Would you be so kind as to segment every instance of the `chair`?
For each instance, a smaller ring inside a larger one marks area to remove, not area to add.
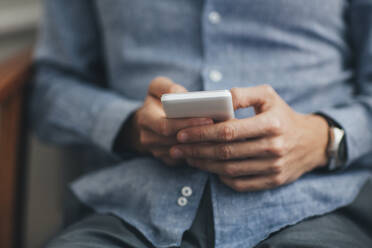
[[[21,239],[15,235],[21,233],[22,209],[23,194],[24,190],[22,190],[24,183],[25,174],[26,138],[25,132],[26,122],[24,111],[25,98],[27,94],[26,84],[30,71],[32,49],[25,49],[13,57],[6,60],[0,64],[0,247],[8,248],[21,246]]]

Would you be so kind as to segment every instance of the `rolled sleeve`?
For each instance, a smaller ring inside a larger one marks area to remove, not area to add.
[[[107,150],[112,151],[113,147],[113,143],[119,132],[121,127],[128,117],[133,112],[141,106],[141,102],[129,101],[125,101],[118,99],[112,101],[104,107],[103,111],[97,115],[97,119],[93,128],[92,137],[92,141],[99,146]]]
[[[34,81],[34,86],[31,99],[31,121],[37,134],[45,141],[63,145],[69,145],[84,144],[97,146],[108,152],[112,152],[114,141],[121,127],[129,115],[142,105],[142,101],[127,97],[106,87],[109,80],[105,72],[106,66],[97,17],[95,12],[94,1],[86,0],[45,0],[44,5],[44,19],[40,32],[34,59],[35,68]]]

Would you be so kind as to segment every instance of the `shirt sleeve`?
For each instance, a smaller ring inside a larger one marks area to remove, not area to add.
[[[357,160],[372,152],[372,131],[371,127],[372,121],[372,0],[355,0],[350,2],[349,28],[351,36],[351,44],[354,52],[355,62],[355,76],[354,80],[355,86],[355,94],[353,100],[346,104],[340,106],[336,106],[319,110],[318,112],[329,117],[344,129],[346,135],[347,159],[345,168]]]
[[[63,145],[82,144],[95,145],[106,151],[111,151],[115,138],[124,122],[131,113],[141,106],[142,101],[135,100],[127,98],[106,88],[107,79],[105,75],[105,67],[102,48],[102,43],[93,1],[89,0],[45,0],[44,5],[44,17],[34,57],[35,70],[34,85],[31,101],[31,121],[36,132],[43,140]]]

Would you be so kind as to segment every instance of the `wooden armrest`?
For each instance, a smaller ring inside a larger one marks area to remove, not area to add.
[[[21,243],[20,234],[22,220],[21,217],[22,211],[21,207],[22,199],[22,188],[21,184],[23,176],[24,167],[21,166],[25,156],[26,136],[22,134],[22,126],[25,125],[22,118],[23,108],[23,100],[24,86],[28,78],[31,66],[31,49],[25,49],[16,55],[0,63],[0,112],[1,116],[0,121],[0,195],[0,247],[17,247]]]
[[[23,50],[14,56],[10,58],[5,60],[4,62],[0,63],[0,104],[7,100],[11,96],[22,89],[28,78],[31,66],[32,60],[32,48],[27,49]]]

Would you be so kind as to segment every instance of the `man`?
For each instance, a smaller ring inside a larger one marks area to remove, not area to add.
[[[59,144],[90,146],[105,152],[109,158],[97,160],[98,152],[90,152],[91,167],[100,166],[71,185],[73,193],[90,212],[54,239],[47,247],[341,247],[370,247],[372,242],[370,203],[365,199],[371,187],[367,185],[360,193],[371,174],[367,156],[372,150],[372,133],[368,125],[372,120],[371,44],[372,0],[312,0],[254,0],[250,1],[192,0],[138,0],[134,1],[112,0],[101,1],[83,0],[46,0],[45,17],[35,58],[36,62],[35,88],[32,108],[35,127],[41,137]],[[173,120],[166,119],[159,99],[164,93],[231,88],[237,119],[216,124],[208,118],[197,118]]]

